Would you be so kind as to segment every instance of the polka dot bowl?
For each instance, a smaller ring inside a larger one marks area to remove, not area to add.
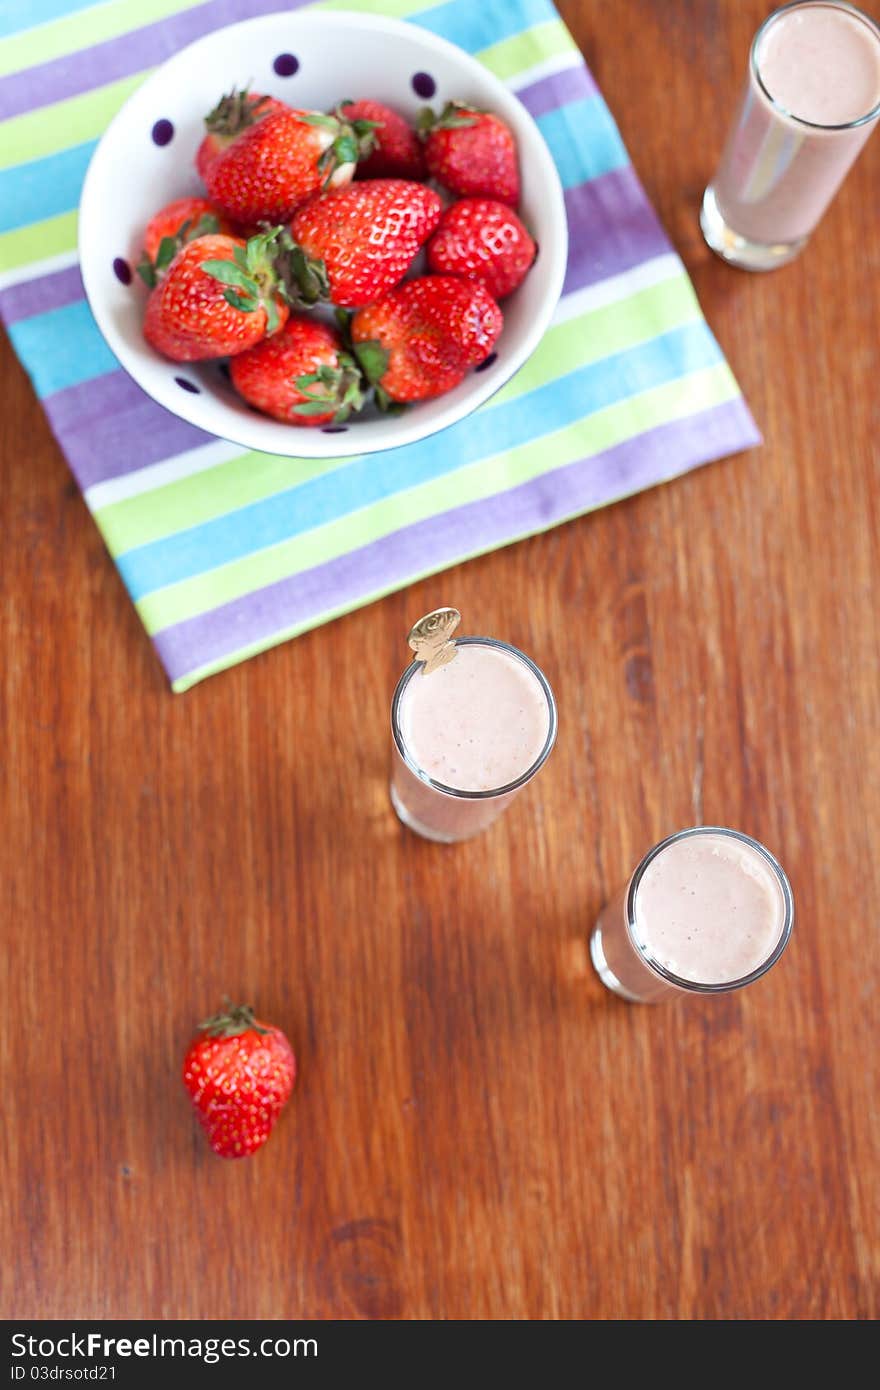
[[[476,60],[448,42],[412,24],[352,11],[274,13],[220,29],[177,53],[150,76],[117,114],[94,153],[84,184],[79,216],[79,253],[86,292],[100,331],[122,365],[144,391],[171,412],[210,434],[254,450],[302,459],[376,452],[423,439],[462,419],[496,392],[530,356],[546,330],[561,291],[567,255],[567,231],[562,188],[553,160],[534,121],[508,88]],[[133,271],[140,254],[142,230],[154,212],[172,199],[201,191],[192,160],[203,133],[203,117],[221,93],[246,83],[299,107],[329,109],[339,100],[369,96],[388,103],[412,119],[428,99],[436,108],[456,97],[498,113],[513,129],[518,145],[523,192],[520,213],[539,245],[539,257],[522,286],[502,304],[506,321],[494,355],[452,392],[386,417],[371,407],[337,429],[296,428],[257,414],[236,395],[220,362],[174,363],[162,359],[142,340],[141,325],[147,291]]]

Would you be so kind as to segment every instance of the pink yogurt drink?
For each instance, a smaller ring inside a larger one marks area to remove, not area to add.
[[[775,11],[759,29],[752,46],[745,90],[715,178],[705,192],[701,216],[702,231],[709,246],[726,260],[748,269],[770,269],[793,258],[803,247],[880,118],[880,29],[870,17],[840,0],[801,0]]]
[[[400,678],[392,706],[393,740],[391,794],[393,807],[404,824],[427,839],[449,843],[473,837],[491,824],[546,761],[556,738],[556,708],[551,688],[537,666],[515,648],[492,638],[458,638],[453,659],[426,674],[423,662],[414,661]]]
[[[760,843],[739,832],[719,827],[702,827],[679,832],[654,847],[638,866],[629,884],[603,909],[590,940],[591,957],[601,980],[613,991],[632,1002],[655,1002],[681,993],[724,993],[754,982],[774,964],[787,944],[793,924],[793,901],[790,885],[779,863]]]

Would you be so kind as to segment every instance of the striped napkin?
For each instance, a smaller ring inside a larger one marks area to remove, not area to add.
[[[175,690],[435,571],[542,530],[759,441],[753,421],[696,301],[690,282],[653,214],[601,95],[550,0],[370,0],[331,0],[327,8],[368,9],[408,19],[472,52],[516,92],[538,123],[558,165],[565,190],[571,249],[563,299],[541,347],[506,387],[473,416],[435,438],[377,455],[313,462],[250,453],[189,426],[148,399],[119,366],[99,335],[83,295],[76,259],[76,210],[86,166],[106,123],[149,71],[187,43],[220,26],[261,13],[299,7],[279,0],[3,0],[0,17],[0,314]]]

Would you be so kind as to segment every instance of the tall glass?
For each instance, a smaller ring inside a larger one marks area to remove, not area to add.
[[[600,979],[609,989],[630,1002],[659,1002],[686,994],[714,994],[739,989],[756,981],[776,963],[788,943],[795,917],[791,887],[781,865],[765,847],[744,833],[722,827],[707,826],[683,830],[654,846],[640,862],[627,885],[608,903],[599,916],[590,941],[591,959]]]
[[[700,225],[709,247],[728,262],[749,270],[768,270],[788,262],[801,251],[880,117],[880,28],[867,14],[842,0],[795,0],[772,13],[757,31],[751,47],[747,77],[737,113],[716,174],[704,193]]]
[[[558,716],[553,693],[543,672],[525,654],[507,643],[489,637],[464,637],[455,640],[456,658],[447,665],[426,675],[423,661],[414,660],[399,679],[392,702],[392,748],[391,801],[400,820],[418,835],[444,844],[469,839],[489,827],[543,766],[555,743]],[[493,700],[498,691],[498,718],[490,723],[475,713]],[[492,782],[491,767],[502,769],[502,779],[495,785],[475,787],[474,782]],[[462,787],[443,779],[457,775]],[[452,768],[440,778],[438,768]],[[414,716],[418,701],[418,730]],[[515,697],[518,682],[522,698]],[[499,663],[499,653],[508,660]]]

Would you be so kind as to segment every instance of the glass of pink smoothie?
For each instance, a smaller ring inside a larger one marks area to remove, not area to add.
[[[467,839],[486,829],[542,767],[556,742],[557,710],[551,687],[541,670],[517,648],[489,637],[465,637],[454,640],[455,657],[437,669],[426,672],[424,662],[416,660],[403,672],[393,697],[391,799],[399,819],[418,835],[448,844]]]
[[[778,960],[789,940],[794,918],[792,890],[781,866],[764,846],[741,832],[721,827],[699,827],[678,832],[654,846],[639,864],[628,884],[603,908],[590,940],[591,959],[601,980],[611,990],[630,1002],[657,1002],[686,994],[714,994],[738,989],[757,980]]]
[[[880,28],[868,15],[842,0],[796,0],[772,13],[757,32],[751,48],[748,73],[740,104],[714,180],[706,189],[701,212],[701,229],[710,248],[730,263],[750,270],[769,270],[790,260],[801,251],[880,117]]]

